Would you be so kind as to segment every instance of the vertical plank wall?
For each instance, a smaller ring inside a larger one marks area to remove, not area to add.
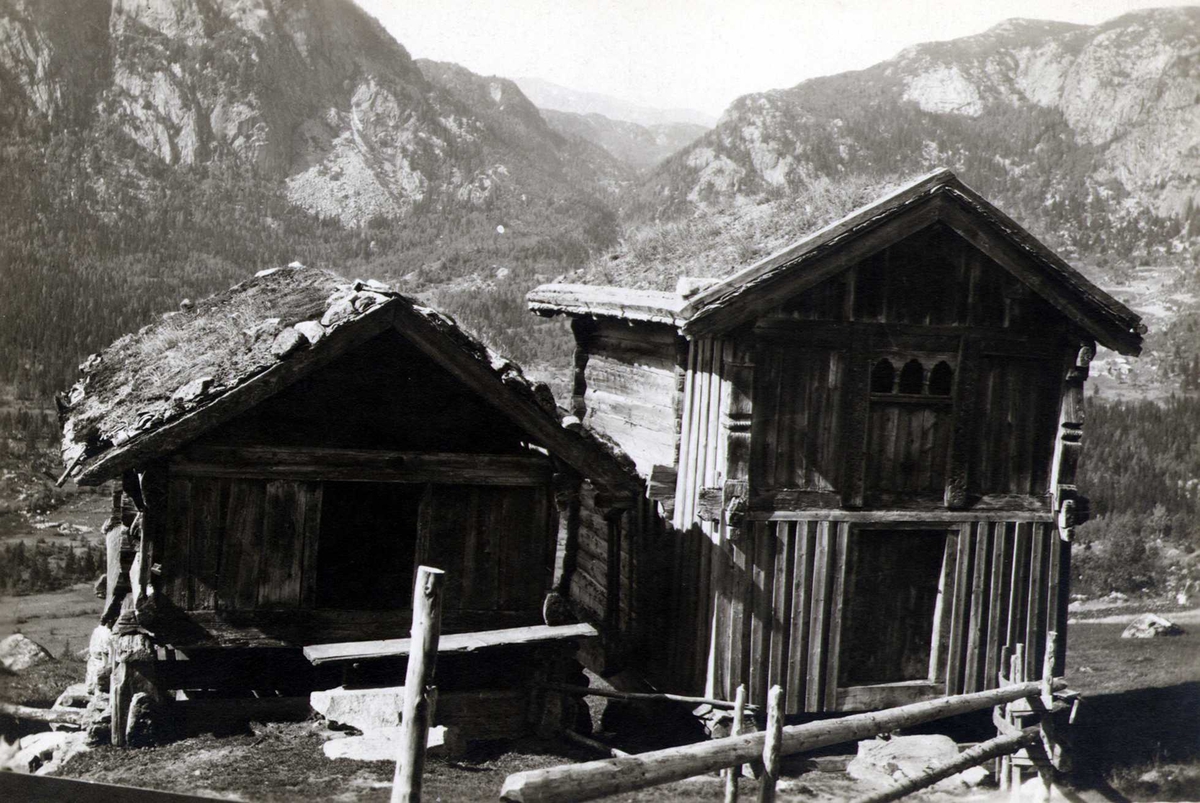
[[[837,681],[841,656],[840,632],[849,539],[854,538],[854,525],[846,520],[754,521],[744,539],[716,546],[710,559],[725,564],[714,591],[712,693],[730,700],[738,683],[747,683],[750,703],[764,704],[768,687],[778,684],[784,687],[787,713],[832,711],[840,709]],[[1059,597],[1065,545],[1051,522],[1001,521],[946,525],[958,531],[949,538],[943,608],[940,658],[935,663],[932,678],[948,695],[996,687],[1002,648],[1019,643],[1027,644],[1026,671],[1040,675],[1046,631],[1063,627]]]

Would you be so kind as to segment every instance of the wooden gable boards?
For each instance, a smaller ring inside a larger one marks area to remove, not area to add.
[[[1139,316],[1096,286],[947,170],[939,170],[819,231],[796,244],[728,278],[692,298],[681,310],[682,332],[690,337],[726,331],[755,318],[761,311],[818,284],[916,231],[941,222],[1023,282],[1096,340],[1120,353],[1137,355],[1145,329]]]

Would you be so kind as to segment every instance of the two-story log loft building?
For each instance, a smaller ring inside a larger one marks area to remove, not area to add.
[[[616,441],[635,461],[650,496],[624,517],[584,515],[571,591],[577,609],[605,620],[609,670],[628,665],[666,690],[732,696],[738,683],[748,683],[751,703],[763,703],[770,684],[784,685],[788,714],[871,708],[995,686],[1004,649],[1026,644],[1027,672],[1039,674],[1048,630],[1058,630],[1059,665],[1065,650],[1071,527],[1085,509],[1074,484],[1083,420],[1083,386],[1097,342],[1122,354],[1138,354],[1145,329],[1135,314],[1093,284],[947,170],[929,175],[694,295],[575,284],[548,284],[529,294],[530,307],[540,315],[570,315],[576,344],[573,404],[585,426]]]

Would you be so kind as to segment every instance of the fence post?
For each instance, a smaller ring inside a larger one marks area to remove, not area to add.
[[[734,703],[733,720],[729,736],[740,735],[743,729],[744,721],[746,690],[745,684],[740,684],[737,689]],[[726,769],[725,803],[736,803],[738,798],[738,781],[742,771],[741,764]]]
[[[419,566],[413,596],[413,619],[402,714],[399,751],[394,777],[391,803],[419,803],[426,747],[436,689],[428,688],[435,671],[441,622],[441,593],[444,574],[442,570],[425,566]]]
[[[763,753],[763,771],[760,781],[758,803],[774,803],[776,796],[776,785],[780,775],[780,762],[783,732],[783,689],[778,685],[774,685],[768,693],[768,711]]]

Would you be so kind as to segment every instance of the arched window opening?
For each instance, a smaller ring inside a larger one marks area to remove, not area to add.
[[[937,363],[931,372],[929,383],[929,391],[930,395],[939,396],[949,396],[952,394],[953,382],[953,370],[947,362],[943,360]]]
[[[916,395],[923,393],[924,377],[924,370],[922,364],[914,358],[904,365],[900,375],[899,388],[899,393]]]
[[[872,393],[891,393],[893,390],[895,374],[895,370],[890,361],[886,359],[880,359],[871,371],[870,389]]]

